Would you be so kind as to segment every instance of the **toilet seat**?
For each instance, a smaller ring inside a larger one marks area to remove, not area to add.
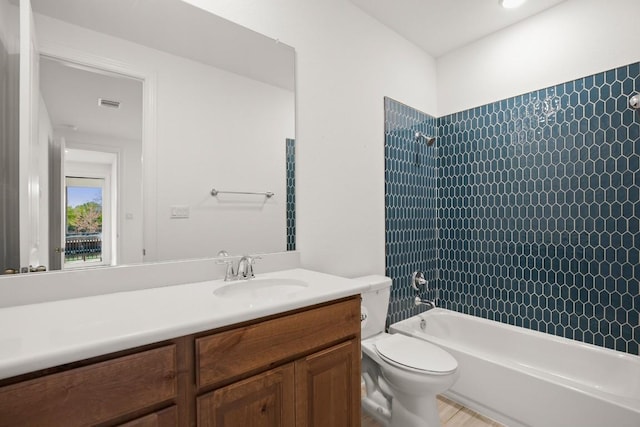
[[[455,372],[457,368],[457,361],[447,352],[433,344],[411,337],[398,334],[394,334],[386,337],[375,342],[375,346],[376,352],[382,359],[391,364],[402,369],[429,375],[446,375]]]

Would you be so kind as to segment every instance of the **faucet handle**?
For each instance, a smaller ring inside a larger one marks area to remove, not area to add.
[[[412,287],[417,291],[421,290],[417,286],[427,285],[427,281],[424,276],[424,273],[421,271],[414,271],[412,274],[411,283]]]
[[[233,257],[231,257],[229,253],[225,250],[220,250],[216,256],[217,260],[216,261],[217,264],[231,264],[234,262]]]
[[[223,259],[217,259],[215,264],[222,265],[222,264],[226,265],[225,277],[224,280],[227,281],[235,279],[236,274],[234,270],[233,264],[233,260],[225,250],[222,250],[218,252],[217,256]]]

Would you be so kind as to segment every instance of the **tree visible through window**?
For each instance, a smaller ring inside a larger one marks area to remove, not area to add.
[[[103,208],[102,204],[104,179],[84,178],[77,178],[67,177],[66,196],[67,196],[66,211],[65,263],[73,262],[102,261],[102,230]]]
[[[93,200],[74,207],[67,206],[67,229],[69,233],[100,233],[102,230],[102,206],[101,201]],[[75,188],[71,188],[72,192]]]

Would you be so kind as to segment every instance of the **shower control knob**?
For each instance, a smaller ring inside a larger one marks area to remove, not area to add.
[[[636,94],[632,96],[631,96],[629,100],[629,104],[631,108],[636,109],[640,109],[640,94]]]
[[[418,285],[419,286],[427,285],[427,281],[424,276],[424,273],[421,271],[416,271],[412,273],[411,284],[413,288],[417,291],[419,291]]]

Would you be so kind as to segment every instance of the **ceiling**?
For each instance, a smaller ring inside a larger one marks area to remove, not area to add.
[[[132,140],[141,140],[142,134],[142,82],[137,80],[69,64],[42,57],[40,63],[40,89],[54,129],[69,130]],[[121,105],[119,109],[98,106],[98,98],[120,101]]]
[[[563,2],[564,0],[529,0],[522,6],[516,9],[505,9],[500,6],[498,0],[350,0],[359,8],[436,58],[465,45]]]

